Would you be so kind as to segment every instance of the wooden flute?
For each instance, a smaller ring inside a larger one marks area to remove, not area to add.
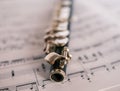
[[[56,82],[60,82],[64,80],[66,76],[66,71],[67,65],[71,59],[71,55],[70,55],[68,46],[69,42],[70,31],[70,27],[72,11],[73,1],[71,0],[62,0],[59,4],[61,5],[58,5],[57,11],[55,15],[55,19],[53,21],[52,27],[47,31],[44,40],[45,38],[45,41],[46,45],[44,50],[47,55],[46,54],[45,60],[50,64],[51,64],[50,74],[50,78],[51,80]]]

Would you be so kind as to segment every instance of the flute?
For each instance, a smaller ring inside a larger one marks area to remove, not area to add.
[[[50,74],[50,78],[51,80],[56,82],[60,82],[64,80],[66,76],[66,71],[67,65],[71,59],[71,55],[70,55],[68,47],[70,32],[70,25],[72,10],[72,5],[73,1],[71,0],[62,0],[55,15],[55,19],[54,20],[51,28],[47,31],[44,40],[45,38],[45,41],[46,45],[44,50],[47,55],[46,54],[45,60],[50,64],[51,64]]]

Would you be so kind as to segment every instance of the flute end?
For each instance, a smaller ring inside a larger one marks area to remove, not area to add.
[[[62,82],[64,80],[64,76],[61,74],[56,73],[51,75],[51,80],[55,81],[56,82]]]
[[[62,82],[64,80],[65,76],[65,75],[64,71],[60,70],[58,70],[53,72],[52,72],[50,76],[50,79],[55,82]]]

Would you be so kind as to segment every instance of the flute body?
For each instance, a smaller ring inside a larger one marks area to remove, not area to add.
[[[72,2],[73,4],[72,0],[62,0],[60,3],[59,7],[55,15],[55,19],[54,19],[52,27],[46,32],[45,41],[46,45],[44,50],[47,55],[46,54],[45,60],[50,64],[51,64],[50,74],[50,78],[51,80],[56,82],[60,82],[64,80],[66,75],[66,71],[67,65],[71,59],[71,55],[70,55],[68,47],[70,32],[70,25],[72,10]]]

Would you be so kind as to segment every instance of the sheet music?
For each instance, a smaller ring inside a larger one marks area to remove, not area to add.
[[[72,55],[72,61],[68,64],[67,71],[67,76],[65,81],[61,83],[54,83],[49,80],[49,73],[50,65],[43,60],[45,55],[43,51],[44,45],[44,39],[45,31],[50,25],[52,21],[54,12],[55,11],[55,7],[58,3],[58,1],[52,0],[1,0],[0,3],[0,62],[0,91],[57,91],[72,91],[76,90],[77,91],[120,91],[120,59],[119,54],[120,56],[120,34],[119,15],[118,8],[115,4],[120,3],[118,0],[110,0],[111,2],[108,0],[74,0],[74,3],[72,19],[70,39],[69,47]]]

